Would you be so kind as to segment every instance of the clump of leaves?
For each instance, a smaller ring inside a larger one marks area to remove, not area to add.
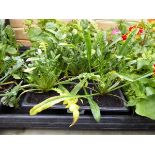
[[[91,57],[92,57],[94,52],[95,52],[91,47],[91,43],[93,40],[95,36],[97,29],[94,23],[90,22],[87,20],[73,20],[68,23],[61,22],[57,20],[49,19],[51,20],[38,20],[38,25],[36,26],[33,25],[32,22],[28,22],[28,27],[27,32],[29,37],[33,44],[33,47],[37,47],[40,46],[40,42],[44,42],[44,46],[46,44],[47,51],[52,51],[55,55],[60,55],[59,59],[61,63],[61,69],[64,70],[64,71],[66,75],[75,76],[85,72],[90,72],[91,66]]]
[[[16,43],[15,34],[13,30],[10,25],[6,26],[5,27],[5,22],[4,20],[0,20],[0,83],[1,83],[8,79],[8,77],[6,75],[10,74],[11,75],[9,71],[9,73],[6,71],[13,69],[11,68],[16,68],[12,66],[16,65],[16,61],[15,58],[19,53],[18,54],[18,49],[19,45]]]
[[[51,107],[54,106],[54,105],[62,102],[71,113],[73,113],[73,121],[70,127],[72,126],[78,121],[79,117],[79,110],[80,108],[78,104],[78,99],[83,98],[89,99],[88,100],[89,103],[94,117],[97,122],[100,120],[100,110],[98,104],[93,100],[92,96],[87,94],[86,89],[85,91],[86,95],[78,95],[78,92],[88,83],[87,80],[87,79],[96,77],[92,74],[82,74],[76,78],[80,78],[80,82],[74,86],[74,88],[69,92],[66,88],[61,85],[60,84],[58,88],[55,88],[51,89],[53,90],[60,94],[59,96],[55,96],[47,99],[33,107],[30,111],[30,115],[35,115],[38,113]],[[72,80],[71,78],[70,80]]]
[[[59,77],[62,71],[61,71],[58,59],[59,57],[59,55],[54,55],[54,53],[51,53],[50,57],[47,57],[47,55],[43,53],[44,52],[40,49],[39,48],[35,57],[28,58],[26,61],[28,63],[25,67],[24,72],[28,74],[25,75],[26,79],[26,81],[30,84],[37,89],[45,92],[50,90],[58,83],[59,79]]]
[[[152,119],[155,119],[155,114],[154,116],[155,111],[154,100],[155,91],[154,82],[153,64],[155,63],[154,50],[154,43],[153,43],[155,32],[152,30],[155,25],[150,23],[146,21],[141,21],[143,22],[138,23],[139,26],[143,27],[144,31],[142,36],[138,38],[135,38],[133,45],[129,52],[127,53],[125,58],[123,59],[126,70],[124,70],[124,73],[128,74],[131,78],[131,76],[136,77],[140,77],[145,74],[150,73],[150,76],[141,79],[133,82],[123,88],[124,91],[128,100],[128,106],[134,106],[135,108],[135,112],[140,115],[148,117]]]
[[[73,114],[73,121],[70,127],[78,121],[80,113],[79,112],[80,108],[78,104],[78,100],[87,99],[94,117],[97,122],[99,122],[101,116],[99,106],[93,99],[93,95],[102,95],[123,87],[127,97],[129,106],[135,106],[137,114],[155,119],[153,102],[155,93],[154,78],[152,70],[152,67],[155,62],[154,47],[154,33],[153,28],[155,25],[147,23],[143,21],[134,26],[131,27],[123,21],[120,21],[116,34],[112,34],[111,31],[100,31],[93,22],[86,20],[73,20],[68,23],[61,22],[54,19],[47,19],[45,20],[38,20],[38,25],[35,25],[32,20],[26,20],[27,27],[26,31],[32,43],[32,47],[21,56],[17,57],[15,52],[9,48],[13,46],[16,50],[16,45],[13,39],[7,35],[12,33],[7,26],[5,33],[7,37],[2,37],[0,44],[0,50],[2,51],[0,57],[5,63],[0,64],[5,67],[1,67],[3,76],[0,80],[5,81],[10,75],[20,79],[21,78],[29,84],[23,85],[19,84],[2,96],[2,103],[11,106],[16,106],[20,96],[26,92],[36,91],[40,91],[44,92],[52,90],[56,91],[60,95],[49,98],[35,106],[30,111],[30,115],[35,115],[40,112],[59,103],[64,104]],[[68,90],[62,85],[73,84],[75,85],[71,91]],[[95,86],[92,94],[88,86],[90,80]],[[24,75],[21,76],[19,72],[23,69]],[[83,89],[84,95],[80,94],[80,89]],[[8,71],[4,73],[6,67]]]
[[[15,86],[10,90],[6,92],[6,93],[2,95],[3,97],[1,99],[1,103],[4,105],[12,107],[18,107],[19,105],[19,100],[18,95],[21,90],[22,90],[21,83],[20,84]]]

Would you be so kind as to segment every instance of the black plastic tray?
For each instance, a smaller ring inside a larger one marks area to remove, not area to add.
[[[0,117],[0,128],[3,129],[9,128],[14,129],[26,129],[24,128],[30,129],[34,128],[35,129],[59,129],[76,130],[80,129],[99,130],[155,130],[155,121],[153,121],[149,119],[138,116],[126,115],[106,115],[102,116],[100,123],[96,123],[92,117],[90,116],[84,115],[86,116],[81,116],[77,124],[70,128],[69,127],[69,126],[72,121],[72,116],[66,115],[62,116],[54,115],[43,115],[33,116],[17,114],[13,115],[14,114],[1,114]]]
[[[152,120],[144,117],[138,116],[132,113],[131,109],[127,109],[124,105],[123,101],[119,100],[121,106],[120,106],[116,108],[115,101],[114,99],[113,102],[110,107],[101,107],[101,121],[98,123],[94,120],[88,105],[85,105],[80,108],[84,110],[85,111],[80,114],[79,122],[78,120],[77,124],[70,128],[69,127],[72,121],[72,114],[68,113],[62,105],[58,105],[54,107],[51,109],[46,110],[39,114],[35,116],[30,116],[28,113],[29,109],[37,103],[29,103],[27,106],[28,97],[29,99],[30,95],[29,93],[25,95],[21,101],[21,108],[17,109],[12,108],[1,105],[0,106],[0,129],[34,129],[56,129],[77,130],[85,129],[90,130],[154,130],[155,128],[155,121]],[[122,94],[121,90],[117,90],[114,94],[116,94],[121,96]],[[43,94],[46,96],[43,99],[50,97],[46,94]],[[112,99],[112,97],[108,95],[108,98]],[[38,96],[35,93],[36,97]]]
[[[98,96],[94,97],[94,100],[98,103],[100,107],[101,113],[104,112],[117,112],[124,113],[129,112],[129,110],[125,105],[124,101],[125,99],[121,91],[122,90],[118,90],[111,93],[114,95],[116,95],[123,99],[124,100],[122,100],[116,97],[107,95],[102,96]],[[54,96],[58,94],[51,92],[47,92],[49,93],[27,93],[24,98],[22,102],[21,103],[21,108],[26,111],[24,112],[29,112],[30,109],[38,103],[39,103],[44,100],[52,96]],[[78,103],[80,106],[80,113],[82,114],[86,113],[91,111],[90,110],[89,103],[88,104],[87,100],[83,100],[83,102],[80,101],[80,99]],[[65,111],[66,110],[65,106],[61,103],[56,105],[51,108],[50,109],[52,114],[53,110],[57,110],[61,111],[61,110]],[[68,113],[70,112],[68,111],[67,111]]]

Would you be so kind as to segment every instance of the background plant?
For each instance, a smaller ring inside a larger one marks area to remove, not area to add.
[[[13,30],[10,25],[5,26],[5,20],[0,20],[0,83],[1,87],[3,85],[5,81],[7,81],[10,76],[14,76],[16,71],[21,67],[22,63],[21,58],[19,61],[19,54],[18,50],[19,46],[16,42],[15,35]]]
[[[154,52],[155,48],[154,47],[154,23],[151,23],[147,21],[143,21],[139,23],[136,25],[143,28],[143,34],[135,38],[133,46],[128,55],[126,56],[127,58],[126,60],[124,59],[126,63],[126,71],[123,72],[131,77],[139,77],[143,75],[143,74],[150,73],[152,72],[152,76],[147,77],[138,81],[131,83],[124,88],[125,93],[127,97],[129,106],[134,106],[135,108],[135,112],[140,115],[148,117],[152,119],[155,119],[154,114],[155,110],[154,109],[155,106],[153,101],[154,99],[155,92],[154,83],[154,74],[153,76],[155,59]],[[134,27],[132,26],[133,27],[128,27],[129,30]]]
[[[81,73],[90,71],[90,60],[92,56],[91,53],[90,49],[88,44],[90,44],[95,36],[96,30],[95,24],[86,20],[75,20],[71,21],[67,24],[56,20],[39,20],[38,22],[38,26],[33,26],[31,21],[27,21],[28,25],[27,34],[28,32],[29,37],[32,42],[34,47],[39,47],[41,41],[43,46],[46,46],[47,50],[48,51],[52,52],[57,55],[60,54],[59,61],[60,59],[62,71],[63,70],[64,70],[66,75],[74,76],[75,75],[76,76]]]

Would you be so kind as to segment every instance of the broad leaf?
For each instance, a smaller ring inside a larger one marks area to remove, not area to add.
[[[151,87],[146,87],[146,95],[149,96],[155,94],[155,89]]]
[[[138,103],[136,105],[136,110],[135,110],[138,115],[139,113],[139,115],[147,117],[155,120],[155,95],[150,95],[152,96],[148,96],[148,97],[144,99],[140,99]]]
[[[6,51],[8,53],[12,55],[18,54],[17,53],[17,52],[16,48],[15,48],[11,46],[7,46]]]
[[[148,65],[148,60],[147,59],[139,58],[137,60],[137,68],[138,70],[143,68],[144,66]]]

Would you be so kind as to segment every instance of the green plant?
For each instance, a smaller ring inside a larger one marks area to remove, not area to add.
[[[90,95],[87,94],[86,89],[84,89],[86,94],[87,95],[78,95],[78,93],[83,87],[87,87],[88,79],[93,79],[97,77],[93,74],[85,73],[87,74],[82,74],[75,78],[80,80],[79,83],[76,84],[73,89],[69,92],[66,88],[61,85],[60,84],[58,88],[54,88],[51,90],[53,90],[60,94],[60,96],[56,96],[49,98],[45,100],[33,107],[30,111],[30,115],[35,115],[40,112],[49,108],[63,101],[63,103],[66,107],[67,108],[73,113],[73,121],[70,127],[74,125],[78,120],[79,116],[79,110],[80,108],[78,104],[78,99],[82,98],[86,98],[87,99],[89,103],[94,117],[97,122],[100,120],[100,110],[97,104],[93,99],[91,96],[92,96],[92,94]],[[70,79],[71,82],[74,79]],[[94,93],[93,95],[95,95]]]
[[[155,23],[153,24],[146,21],[142,21],[134,25],[126,23],[125,21],[119,21],[118,28],[106,31],[99,30],[93,22],[88,20],[73,20],[67,23],[52,19],[43,19],[38,21],[38,25],[34,24],[32,20],[26,20],[27,27],[26,31],[32,43],[32,47],[28,50],[19,56],[16,52],[8,52],[7,48],[14,47],[17,51],[18,48],[13,37],[13,33],[9,27],[3,28],[1,32],[5,33],[1,39],[0,46],[1,53],[0,58],[5,63],[1,63],[0,76],[1,85],[11,76],[22,81],[19,84],[14,82],[16,86],[3,94],[1,94],[2,98],[1,100],[3,104],[17,107],[20,97],[27,92],[46,92],[51,90],[57,92],[58,96],[51,97],[34,106],[30,111],[30,115],[35,115],[40,112],[59,103],[64,104],[73,114],[73,121],[70,127],[78,121],[80,113],[79,114],[80,107],[77,101],[85,99],[88,101],[92,113],[95,120],[99,122],[101,117],[99,105],[94,99],[94,95],[103,95],[108,94],[113,91],[122,88],[126,95],[128,102],[127,106],[134,106],[137,114],[155,119],[154,111],[155,107],[153,102],[155,93],[155,81],[154,77],[155,71],[155,56],[154,51],[155,47],[154,43],[155,35]],[[70,85],[72,89],[71,90],[67,89],[66,85]],[[93,83],[93,87],[89,87],[89,83]],[[115,95],[115,97],[121,98]]]
[[[45,54],[41,49],[38,49],[37,53],[35,56],[35,57],[28,58],[26,61],[28,63],[25,66],[24,72],[26,73],[25,78],[27,82],[37,89],[45,92],[50,90],[58,83],[60,74],[61,74],[60,64],[58,60],[59,56],[59,55],[56,56],[52,51],[50,57]]]
[[[153,28],[155,25],[148,22],[141,21],[138,25],[142,27],[143,27],[144,31],[142,36],[139,36],[139,38],[134,40],[134,45],[132,49],[128,55],[126,56],[129,58],[123,61],[126,63],[126,71],[123,71],[127,74],[131,76],[129,77],[137,77],[135,78],[142,76],[142,75],[150,72],[152,76],[149,76],[129,84],[130,85],[126,85],[123,89],[127,97],[128,101],[128,106],[134,106],[135,108],[135,112],[140,115],[148,117],[152,119],[155,119],[154,114],[154,108],[155,106],[153,101],[155,93],[154,82],[154,73],[153,69],[154,69],[153,65],[155,62],[154,49],[155,49],[153,41],[155,32],[154,34]]]
[[[76,54],[78,46],[83,50],[82,54],[84,54],[85,66],[89,68],[81,73],[88,72],[92,72],[94,71],[97,76],[94,79],[90,78],[97,87],[97,95],[101,94],[103,95],[119,88],[130,85],[131,83],[135,83],[140,80],[144,78],[148,77],[152,75],[152,73],[142,74],[136,77],[130,77],[130,75],[134,71],[131,69],[129,64],[133,57],[133,51],[135,50],[132,45],[136,46],[139,42],[134,39],[139,29],[136,29],[130,33],[126,41],[123,41],[121,35],[115,36],[112,40],[108,40],[107,33],[106,32],[95,29],[91,32],[88,27],[89,27],[89,22],[84,20],[80,22],[82,23],[76,22],[70,23],[70,30],[73,25],[75,37],[70,34],[69,38],[68,35],[69,31],[66,35],[66,39],[64,43],[59,43],[58,46],[63,47],[66,53],[60,53],[60,56],[67,65],[67,69],[71,74],[70,75],[74,76],[79,74],[81,70],[78,67],[86,69],[84,67],[79,65],[83,63],[81,55]],[[29,112],[33,115],[53,105],[65,100],[64,95],[68,98],[67,95],[72,94],[72,90],[70,93],[66,90],[67,94],[60,93],[60,97],[53,97],[42,102]],[[74,94],[76,96],[69,96],[71,101],[74,97],[73,103],[78,102],[77,98],[83,97],[87,99],[90,105],[94,118],[98,121],[100,120],[100,115],[99,108],[97,104],[93,99],[93,94],[88,94],[85,88],[84,83],[79,90],[83,88],[86,95],[81,96]],[[61,81],[57,84],[65,84],[71,81],[72,77],[70,80]],[[75,78],[72,79],[81,79],[80,75]],[[75,29],[75,25],[79,29],[77,30]],[[77,58],[79,58],[80,62],[77,61]],[[77,41],[75,38],[78,38],[78,43]],[[78,120],[75,117],[74,120]],[[127,72],[126,70],[130,68]],[[79,82],[77,85],[81,83]],[[66,54],[73,54],[69,55]]]
[[[51,20],[53,19],[49,20],[39,20],[38,22],[38,26],[34,26],[31,21],[27,22],[28,27],[27,32],[29,37],[33,44],[33,47],[39,47],[42,42],[42,47],[47,49],[47,51],[52,51],[52,52],[57,55],[61,54],[60,55],[59,59],[61,63],[60,65],[62,70],[64,70],[65,74],[71,76],[76,76],[84,72],[90,72],[91,68],[91,60],[92,54],[91,47],[90,47],[94,37],[95,37],[96,31],[97,28],[95,27],[94,23],[84,20],[79,21],[77,20],[70,21],[68,24],[64,23],[57,20]]]
[[[5,20],[0,20],[0,85],[3,90],[3,86],[10,83],[6,82],[9,78],[9,77],[14,76],[16,71],[20,68],[22,64],[21,59],[17,56],[19,55],[18,50],[19,46],[16,42],[15,35],[13,30],[10,25],[5,26]],[[13,84],[13,81],[12,82]]]

